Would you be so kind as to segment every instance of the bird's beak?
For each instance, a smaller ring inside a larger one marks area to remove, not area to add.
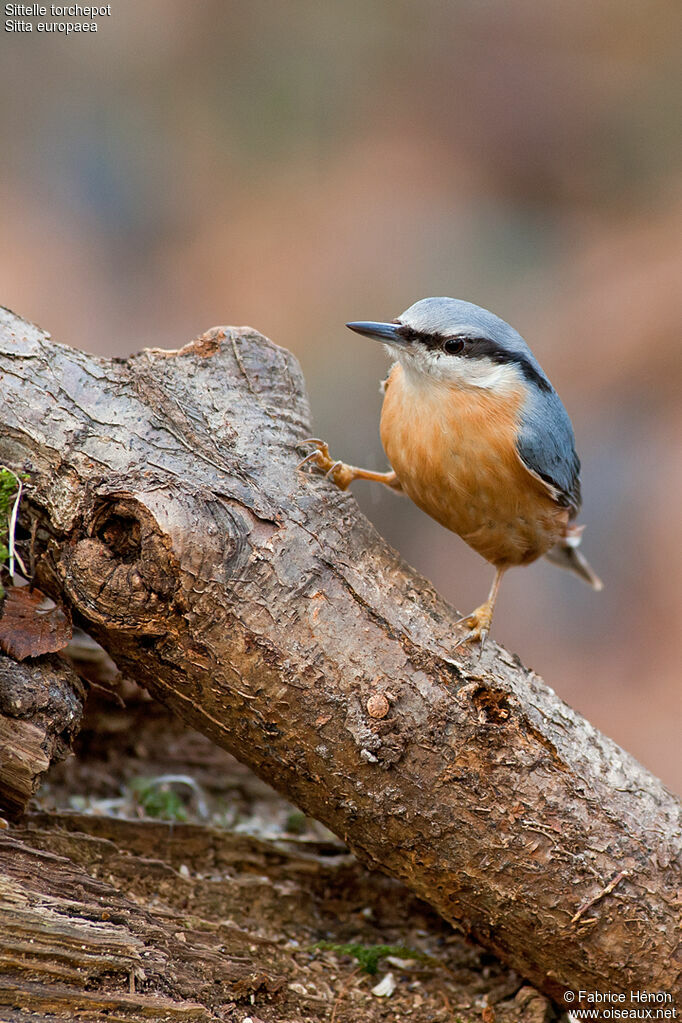
[[[347,322],[347,327],[357,333],[379,341],[386,344],[398,346],[406,346],[408,342],[401,335],[398,331],[401,324],[365,321]]]

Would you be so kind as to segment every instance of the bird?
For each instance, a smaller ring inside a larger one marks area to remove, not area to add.
[[[300,463],[324,472],[343,491],[356,479],[376,481],[405,494],[422,510],[458,536],[496,568],[488,600],[456,622],[467,630],[455,646],[486,642],[503,574],[511,567],[530,564],[542,556],[577,575],[597,591],[603,585],[579,549],[584,527],[574,524],[581,506],[580,468],[571,421],[559,397],[526,341],[512,326],[488,310],[467,301],[446,297],[431,297],[418,300],[392,322],[354,321],[345,325],[355,333],[381,342],[394,362],[384,383],[380,435],[391,471],[373,472],[332,459],[327,442],[315,437],[305,441],[314,448]]]

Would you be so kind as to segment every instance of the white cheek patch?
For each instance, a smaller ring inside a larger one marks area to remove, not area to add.
[[[497,363],[486,357],[476,359],[447,355],[431,352],[424,348],[407,350],[393,348],[389,353],[401,363],[406,374],[416,384],[427,385],[430,380],[462,388],[468,388],[492,390],[499,394],[518,393],[519,387],[524,384],[523,376],[518,367],[512,363]]]
[[[458,383],[462,386],[469,386],[500,391],[511,389],[518,391],[521,375],[517,367],[509,363],[496,363],[487,358],[475,359],[468,359],[464,358],[451,360],[455,365],[446,369],[446,378]]]

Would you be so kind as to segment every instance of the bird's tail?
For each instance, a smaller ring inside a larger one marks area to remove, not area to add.
[[[603,590],[603,584],[601,580],[595,573],[585,558],[578,549],[581,542],[584,526],[569,526],[563,539],[547,552],[545,557],[553,563],[572,572],[584,580],[597,591]]]

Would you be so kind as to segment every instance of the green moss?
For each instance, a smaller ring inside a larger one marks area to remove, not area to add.
[[[4,517],[8,517],[18,486],[18,478],[13,472],[5,468],[0,468],[0,514]]]
[[[9,557],[9,549],[8,545],[11,513],[19,486],[20,480],[28,480],[28,475],[22,474],[20,478],[9,469],[2,467],[0,471],[0,570],[4,567]],[[0,583],[0,600],[4,597],[4,589]]]
[[[346,955],[355,959],[366,974],[376,975],[380,960],[388,956],[392,956],[402,959],[411,960],[428,961],[430,957],[420,952],[401,945],[374,945],[368,946],[357,943],[341,944],[336,944],[328,942],[318,942],[313,948],[335,952],[341,955]]]
[[[137,778],[130,781],[130,788],[146,816],[159,819],[183,822],[189,818],[182,797],[167,784],[159,785],[155,779]]]
[[[305,814],[299,811],[293,811],[288,814],[286,821],[286,829],[288,834],[301,835],[306,831],[307,823],[307,818]]]
[[[3,467],[0,471],[0,564],[4,564],[10,554],[7,544],[11,512],[18,488],[18,481],[16,476],[9,470]]]

